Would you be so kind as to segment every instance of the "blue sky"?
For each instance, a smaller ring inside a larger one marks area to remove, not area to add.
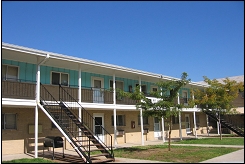
[[[210,79],[244,75],[244,1],[218,1],[214,2],[210,1],[136,1],[64,1],[25,1],[21,2],[15,1],[2,1],[2,42],[18,45],[41,50],[48,51],[121,66],[164,75],[180,78],[182,72],[187,72],[192,81],[196,82],[203,80],[203,76],[207,76]]]

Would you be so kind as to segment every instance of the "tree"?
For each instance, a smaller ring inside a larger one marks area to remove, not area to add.
[[[183,72],[180,80],[162,81],[161,81],[155,84],[160,88],[160,90],[151,92],[150,95],[156,98],[158,98],[158,101],[154,103],[149,99],[148,99],[144,93],[140,91],[140,86],[136,87],[133,93],[125,92],[121,92],[120,91],[121,95],[126,96],[132,99],[137,100],[136,107],[138,109],[143,109],[143,113],[145,116],[149,116],[158,117],[159,119],[163,117],[167,119],[168,118],[170,118],[169,127],[169,139],[168,143],[169,147],[169,151],[171,150],[170,145],[171,138],[172,122],[172,116],[176,116],[178,113],[183,107],[182,105],[175,103],[175,101],[178,95],[180,88],[184,86],[190,82],[190,79],[187,79],[188,75],[187,73]]]
[[[221,114],[230,114],[235,112],[234,107],[232,103],[239,93],[238,90],[243,91],[243,83],[238,83],[235,81],[228,78],[225,78],[222,83],[215,79],[211,80],[205,76],[203,77],[204,81],[210,86],[201,90],[200,89],[196,89],[192,90],[192,94],[193,93],[195,98],[193,100],[195,104],[199,104],[202,110],[210,110],[214,113],[218,115],[220,134],[220,140],[222,140],[220,117]]]

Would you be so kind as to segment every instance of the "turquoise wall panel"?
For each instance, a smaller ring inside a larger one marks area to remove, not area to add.
[[[24,62],[14,61],[3,59],[2,62],[2,64],[12,65],[14,66],[18,66],[19,68],[19,77],[18,77],[19,79],[25,81],[23,80],[32,81],[36,81],[36,65],[34,64],[26,63]]]

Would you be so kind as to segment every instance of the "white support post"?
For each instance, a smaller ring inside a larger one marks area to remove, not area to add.
[[[165,132],[164,129],[165,131],[164,126],[164,117],[162,117],[162,134],[163,144],[165,141]]]
[[[36,104],[35,111],[35,158],[38,158],[38,107]]]
[[[206,117],[207,127],[207,131],[209,137],[209,126],[208,115],[206,113]]]
[[[195,111],[193,111],[194,124],[195,138],[197,138],[196,124],[196,118]]]
[[[144,136],[143,131],[144,133],[143,126],[143,112],[141,107],[140,111],[140,115],[141,125],[141,140],[143,146],[144,144]],[[141,77],[139,77],[140,93],[141,91],[142,93],[141,81]]]
[[[81,96],[81,87],[82,83],[81,78],[81,65],[79,65],[78,78],[78,100],[79,104],[81,104],[82,97]],[[82,119],[82,114],[81,110],[82,110],[81,106],[79,105],[79,110],[78,108],[79,112],[78,110],[79,114],[78,113],[79,116],[79,120],[81,123]],[[79,136],[82,136],[82,133],[80,129],[79,132]],[[79,141],[81,138],[82,137],[79,137]]]
[[[181,118],[181,113],[179,110],[179,135],[181,141],[182,139],[182,131]],[[177,94],[177,103],[180,104],[180,102],[179,91]]]
[[[39,64],[39,57],[37,57],[37,64],[38,62],[37,66],[36,79],[36,86],[35,97],[36,101],[35,114],[35,138],[34,136],[35,140],[35,144],[34,148],[35,154],[35,158],[38,158],[38,104],[40,104],[40,65],[44,63],[49,57],[49,54],[47,54],[45,58],[46,59],[43,59]]]
[[[116,149],[117,147],[117,134],[116,136],[117,131],[116,118],[117,120],[116,115],[116,108],[114,108],[113,112],[114,122],[114,145]],[[116,85],[115,78],[115,74],[113,74],[113,102],[114,106],[116,106]]]

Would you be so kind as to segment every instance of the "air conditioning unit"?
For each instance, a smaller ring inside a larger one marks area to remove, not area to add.
[[[124,130],[117,130],[116,135],[124,135]]]

